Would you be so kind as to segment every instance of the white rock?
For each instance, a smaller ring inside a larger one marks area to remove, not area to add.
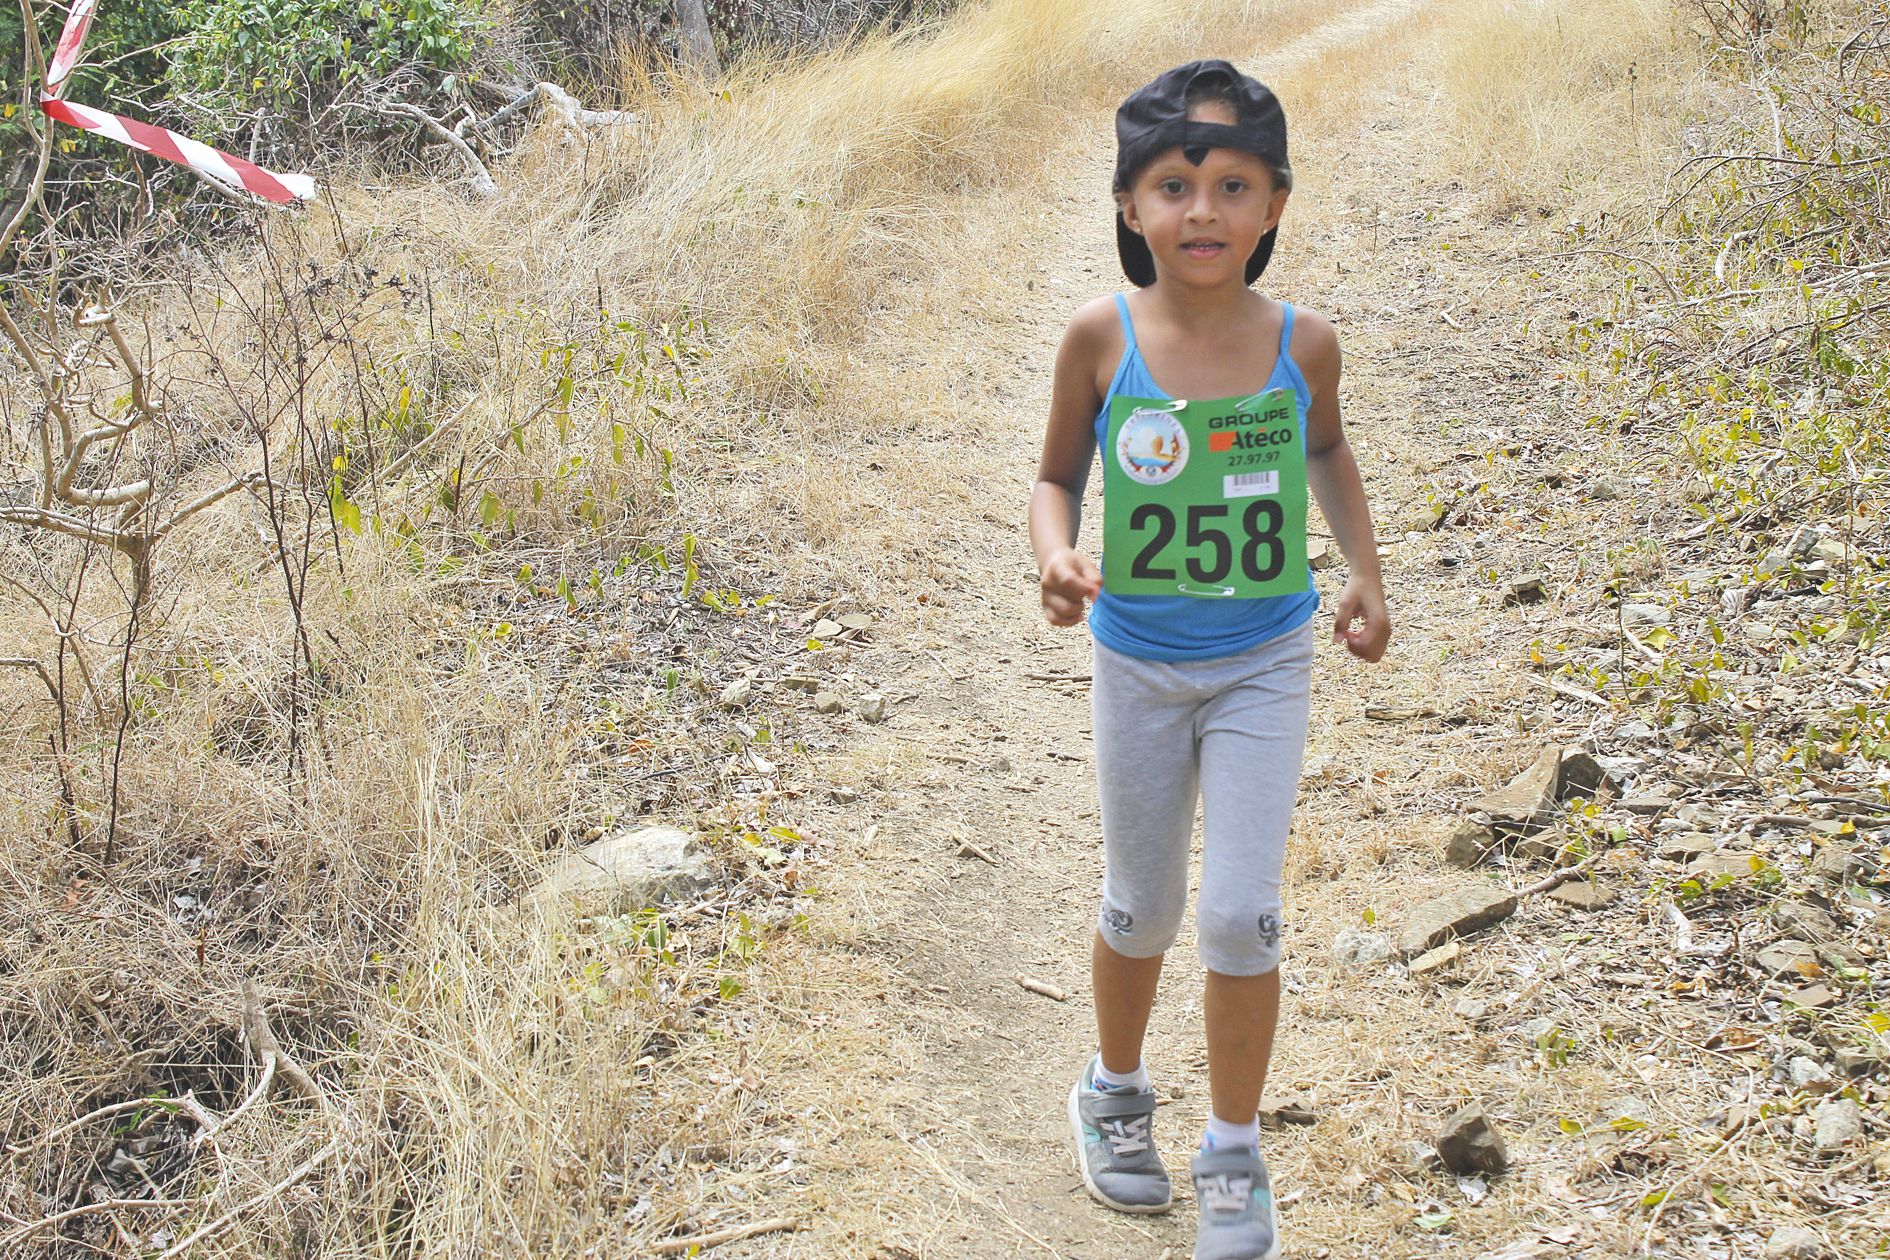
[[[1385,934],[1346,927],[1335,936],[1332,947],[1334,959],[1342,966],[1353,968],[1371,967],[1385,962],[1391,956],[1391,941]]]
[[[689,832],[658,826],[608,835],[556,860],[531,895],[533,901],[563,897],[588,902],[603,902],[622,909],[639,909],[652,906],[664,898],[694,895],[714,879],[708,855]]]
[[[1821,1104],[1811,1113],[1814,1126],[1814,1142],[1819,1150],[1836,1150],[1862,1135],[1861,1113],[1856,1103],[1849,1098],[1837,1098]]]
[[[1789,1077],[1794,1088],[1816,1092],[1825,1092],[1832,1083],[1832,1077],[1824,1066],[1811,1058],[1803,1056],[1796,1056],[1789,1062]]]
[[[859,715],[869,723],[883,722],[886,717],[886,702],[883,696],[877,693],[868,693],[860,697],[857,704]]]
[[[1807,1227],[1799,1225],[1787,1225],[1774,1232],[1767,1244],[1764,1252],[1765,1260],[1820,1260],[1828,1254],[1820,1237]]]

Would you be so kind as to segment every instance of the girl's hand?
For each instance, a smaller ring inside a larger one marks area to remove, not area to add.
[[[1348,580],[1339,597],[1335,612],[1333,643],[1344,645],[1352,654],[1368,662],[1378,662],[1386,651],[1391,634],[1391,626],[1381,584],[1377,581],[1355,576]]]
[[[1085,600],[1094,600],[1102,591],[1102,576],[1099,569],[1092,560],[1076,549],[1066,547],[1053,552],[1047,559],[1041,574],[1041,600],[1046,618],[1053,625],[1063,627],[1075,625],[1082,618]]]

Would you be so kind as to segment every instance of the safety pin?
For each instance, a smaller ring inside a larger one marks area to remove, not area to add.
[[[1219,587],[1201,588],[1191,587],[1188,582],[1177,582],[1177,588],[1182,594],[1202,597],[1217,598],[1233,597],[1236,593],[1235,588],[1223,586]]]

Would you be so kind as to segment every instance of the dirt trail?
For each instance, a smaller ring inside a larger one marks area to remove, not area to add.
[[[1514,616],[1490,607],[1481,570],[1503,541],[1401,533],[1441,456],[1487,444],[1478,427],[1548,422],[1529,407],[1533,379],[1496,262],[1514,257],[1523,227],[1474,223],[1462,192],[1421,182],[1431,132],[1418,125],[1432,91],[1409,48],[1368,47],[1407,17],[1395,39],[1416,39],[1423,14],[1405,2],[1356,7],[1287,47],[1245,55],[1245,66],[1303,100],[1296,76],[1323,54],[1355,48],[1383,103],[1372,117],[1295,131],[1295,165],[1303,179],[1268,283],[1286,298],[1337,316],[1347,357],[1346,418],[1380,524],[1397,636],[1386,663],[1367,669],[1326,645],[1316,665],[1313,727],[1288,875],[1289,953],[1274,1085],[1312,1098],[1321,1121],[1266,1135],[1292,1256],[1470,1255],[1516,1236],[1535,1196],[1527,1177],[1496,1186],[1481,1219],[1440,1240],[1413,1229],[1410,1196],[1382,1191],[1378,1172],[1466,1095],[1498,1104],[1534,1087],[1525,1068],[1451,1013],[1456,990],[1380,973],[1338,973],[1329,961],[1332,937],[1373,907],[1394,925],[1399,908],[1444,885],[1439,844],[1453,803],[1525,758],[1512,707],[1541,708],[1515,677]],[[877,827],[856,896],[875,910],[866,945],[908,984],[880,1014],[918,1058],[917,1103],[900,1135],[914,1154],[897,1202],[925,1206],[890,1220],[876,1256],[1185,1257],[1193,1234],[1193,1204],[1185,1199],[1185,1157],[1205,1115],[1206,1076],[1191,920],[1171,958],[1149,1043],[1149,1064],[1165,1097],[1157,1136],[1184,1198],[1167,1218],[1124,1218],[1090,1202],[1071,1165],[1062,1104],[1071,1078],[1093,1046],[1086,963],[1101,860],[1084,682],[1089,667],[1087,634],[1043,624],[1022,522],[1060,329],[1081,301],[1123,286],[1105,216],[1110,114],[1099,110],[1072,123],[1077,145],[1053,158],[1055,194],[1016,236],[990,224],[988,301],[957,318],[950,345],[967,356],[959,412],[980,422],[937,438],[942,466],[985,470],[937,545],[950,553],[955,578],[860,661],[896,698],[886,791],[855,815]],[[1540,965],[1514,926],[1481,948],[1469,977]],[[1367,704],[1442,709],[1458,723],[1368,721]],[[1020,974],[1067,990],[1063,1004],[1024,991]],[[1319,577],[1328,601],[1343,578],[1341,568]]]

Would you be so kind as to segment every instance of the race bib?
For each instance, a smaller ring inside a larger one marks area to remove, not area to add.
[[[1275,390],[1248,397],[1205,402],[1116,397],[1111,404],[1104,455],[1104,588],[1113,594],[1184,595],[1206,598],[1253,598],[1305,592],[1308,588],[1306,467],[1297,397],[1291,390]]]

